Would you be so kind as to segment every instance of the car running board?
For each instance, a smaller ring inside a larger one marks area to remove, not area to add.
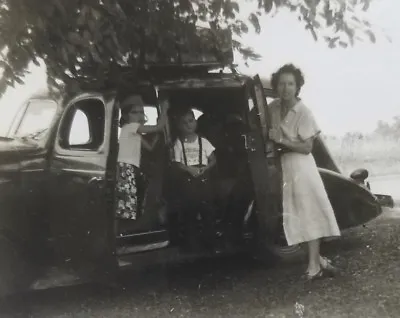
[[[42,277],[36,280],[30,285],[29,290],[43,290],[56,287],[64,287],[71,286],[79,284],[84,283],[84,280],[75,273],[71,271],[64,270],[56,267],[52,267],[47,269]]]
[[[122,246],[118,247],[116,253],[119,256],[131,254],[141,253],[155,250],[164,248],[168,246],[169,245],[169,241],[168,240],[160,242],[147,244],[138,245],[124,246]]]

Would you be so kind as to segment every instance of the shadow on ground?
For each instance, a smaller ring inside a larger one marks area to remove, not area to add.
[[[398,262],[400,258],[400,219],[392,216],[390,211],[366,226],[346,231],[341,239],[325,243],[323,247],[324,253],[332,258],[342,269],[342,274],[334,279],[328,279],[310,284],[301,279],[305,264],[293,264],[265,265],[242,255],[212,259],[203,259],[189,263],[153,266],[141,270],[125,272],[120,282],[122,286],[112,289],[95,285],[88,285],[48,290],[10,297],[3,300],[0,309],[1,317],[167,317],[301,317],[302,309],[305,317],[394,317],[400,309],[398,302],[400,286],[396,277],[400,277]]]

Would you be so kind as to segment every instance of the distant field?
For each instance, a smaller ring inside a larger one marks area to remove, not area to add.
[[[375,136],[373,137],[364,137],[360,138],[356,137],[352,138],[342,138],[326,137],[324,138],[332,154],[343,173],[347,175],[357,168],[365,168],[369,170],[371,176],[376,176],[396,174],[400,174],[400,141],[392,137],[385,137]]]

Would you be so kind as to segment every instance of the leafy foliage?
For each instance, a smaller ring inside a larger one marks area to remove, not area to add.
[[[0,0],[0,62],[3,72],[0,82],[0,94],[4,93],[7,87],[22,82],[30,61],[39,64],[39,60],[43,60],[47,67],[48,77],[50,87],[58,87],[63,84],[74,88],[90,85],[91,88],[101,87],[109,77],[119,79],[121,65],[129,66],[133,71],[142,66],[146,56],[153,54],[158,60],[169,59],[179,60],[179,50],[191,48],[191,52],[195,52],[205,45],[212,46],[216,55],[221,63],[225,63],[224,56],[221,52],[223,46],[219,37],[204,38],[196,34],[196,23],[207,23],[215,35],[217,31],[227,28],[238,36],[248,32],[251,28],[259,33],[261,29],[259,21],[260,16],[285,7],[290,9],[317,40],[317,30],[322,29],[332,29],[332,35],[324,37],[330,47],[352,45],[364,31],[371,41],[376,40],[368,22],[357,18],[356,9],[368,9],[371,0],[249,0],[257,3],[259,9],[250,14],[247,20],[241,19],[239,13],[241,0],[72,0]],[[238,51],[246,58],[255,59],[260,58],[252,49],[244,46],[238,41],[233,41],[234,49]]]

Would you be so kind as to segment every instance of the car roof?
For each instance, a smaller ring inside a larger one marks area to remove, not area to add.
[[[206,72],[196,69],[189,70],[189,72],[169,72],[164,69],[163,72],[157,74],[150,71],[139,81],[140,85],[154,85],[158,87],[158,89],[190,89],[213,88],[239,88],[244,86],[247,82],[251,81],[252,77],[248,75],[238,73],[234,71],[232,72],[224,72],[221,70],[216,69],[211,71],[207,70]],[[53,96],[47,91],[42,91],[29,97],[29,100],[34,99],[51,99],[57,101],[62,101],[62,104],[72,99],[76,96],[68,96],[62,93],[58,97]],[[271,87],[270,80],[264,76],[260,76],[260,79],[264,88],[264,92],[269,96],[273,96],[275,95]]]

